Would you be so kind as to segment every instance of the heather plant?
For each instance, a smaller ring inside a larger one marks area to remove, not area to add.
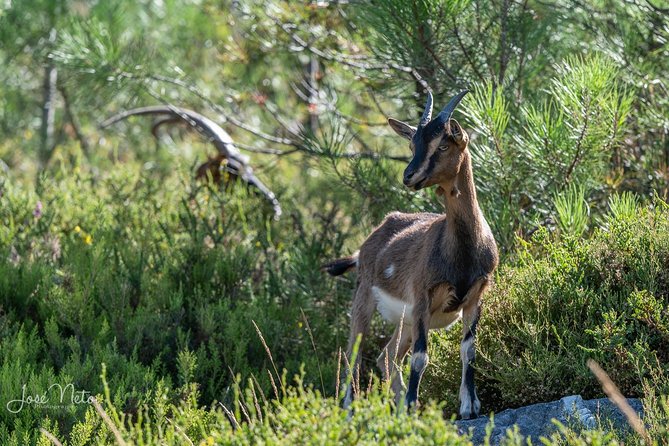
[[[258,394],[252,383],[245,387],[235,386],[235,401],[228,406],[223,405],[206,409],[197,407],[193,399],[185,399],[175,404],[166,403],[164,396],[159,390],[134,418],[124,416],[102,395],[98,395],[102,403],[88,409],[84,418],[76,424],[68,438],[67,444],[82,446],[91,444],[114,445],[132,444],[155,445],[197,444],[202,445],[227,444],[256,444],[260,443],[285,444],[422,444],[473,445],[468,437],[459,432],[454,424],[444,420],[440,408],[432,403],[422,408],[420,414],[391,410],[390,390],[375,383],[365,392],[365,398],[354,402],[353,412],[342,410],[333,398],[326,398],[303,383],[299,374],[292,383],[282,382],[283,393],[270,403]],[[535,440],[547,445],[644,444],[644,439],[626,429],[612,430],[600,422],[597,428],[585,431],[576,424],[556,424],[553,434]],[[650,421],[648,431],[657,441],[662,441],[665,425],[667,405],[665,400],[648,399],[646,407]],[[43,425],[38,443],[48,445],[58,434],[58,426],[48,420]],[[496,439],[501,446],[527,444],[517,430],[509,429],[503,439]],[[20,444],[14,436],[7,444]],[[490,432],[484,441],[490,442]]]
[[[171,431],[176,443],[187,425],[192,438],[207,441],[207,431],[220,443],[235,433],[214,431],[229,420],[218,412],[219,401],[231,410],[236,402],[235,387],[251,382],[258,402],[267,401],[277,420],[272,432],[258,424],[252,429],[242,412],[236,416],[247,438],[289,432],[301,439],[308,430],[294,405],[340,420],[333,397],[337,392],[338,349],[344,344],[351,281],[325,282],[318,267],[321,260],[341,253],[348,239],[326,214],[307,220],[297,210],[290,222],[272,223],[271,211],[248,204],[263,201],[240,188],[224,194],[192,181],[186,164],[158,188],[151,172],[130,169],[94,177],[84,169],[74,176],[55,175],[32,191],[10,177],[4,182],[0,208],[10,224],[4,226],[0,276],[1,392],[5,400],[17,398],[21,388],[44,389],[54,383],[71,384],[96,396],[106,393],[99,377],[105,363],[109,405],[117,409],[120,423],[162,423],[179,413],[190,414]],[[565,231],[556,234],[543,227],[500,270],[485,304],[479,339],[478,386],[485,411],[553,399],[576,392],[588,397],[600,396],[599,387],[585,366],[585,359],[598,359],[626,395],[650,395],[646,389],[666,376],[667,299],[669,251],[667,205],[657,198],[649,208],[630,195],[612,199],[611,210],[585,240]],[[70,437],[96,443],[104,423],[89,405],[73,405],[49,413],[29,407],[16,414],[2,410],[0,435],[4,444],[35,442],[39,425],[63,439]],[[459,327],[432,337],[431,365],[424,385],[425,401],[443,402],[442,412],[454,413],[460,366],[458,357]],[[303,385],[315,393],[294,395],[292,409],[281,411],[273,402],[284,395],[273,367],[292,375],[304,370]],[[371,413],[391,413],[385,397],[369,402]],[[370,342],[380,343],[388,327],[376,320]],[[662,420],[661,400],[664,390],[658,390],[656,418]],[[149,434],[128,430],[127,439],[148,438]],[[321,198],[294,198],[298,201],[319,203]],[[362,358],[371,372],[374,358]],[[258,410],[247,402],[244,411]],[[400,435],[420,435],[411,430]]]
[[[339,331],[330,329],[344,323],[322,324],[322,317],[340,320],[348,295],[332,291],[332,285],[322,281],[317,265],[337,244],[326,221],[285,232],[301,239],[288,241],[279,231],[260,222],[272,219],[270,211],[245,215],[247,204],[263,201],[241,190],[235,195],[226,194],[192,183],[184,189],[177,186],[159,188],[153,179],[128,171],[93,180],[86,172],[70,178],[55,176],[37,195],[5,182],[0,209],[10,224],[3,226],[0,288],[3,337],[2,394],[5,399],[26,385],[28,389],[47,389],[50,382],[70,383],[94,393],[99,387],[99,367],[106,363],[113,402],[124,412],[135,413],[158,384],[170,389],[171,399],[179,394],[172,386],[188,381],[202,382],[197,396],[200,403],[225,398],[237,372],[247,378],[254,375],[266,392],[271,386],[263,371],[267,358],[250,321],[262,326],[277,360],[294,374],[303,363],[316,383],[326,382],[331,390],[334,377],[333,359]],[[7,427],[20,418],[19,432],[34,427],[40,412],[23,411],[16,415],[3,410],[1,417]],[[50,418],[66,429],[76,416],[84,415],[79,406],[64,412],[57,412]],[[309,335],[317,338],[320,355],[315,356]],[[40,216],[34,213],[37,202],[43,203]],[[323,361],[322,377],[316,370]],[[320,292],[308,282],[319,283]],[[296,342],[280,342],[287,336]],[[298,214],[292,224],[301,224]],[[180,366],[197,362],[197,367]],[[260,361],[253,366],[248,359]]]

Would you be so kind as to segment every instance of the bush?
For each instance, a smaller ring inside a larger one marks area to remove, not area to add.
[[[292,217],[273,224],[258,205],[253,213],[240,204],[258,201],[241,189],[225,195],[188,181],[181,167],[167,180],[131,168],[123,174],[55,176],[32,191],[10,181],[4,183],[0,211],[7,225],[0,227],[0,393],[4,401],[19,397],[23,383],[29,391],[41,391],[56,382],[98,394],[103,391],[99,380],[102,364],[106,364],[110,392],[109,403],[134,419],[149,406],[191,404],[192,412],[219,402],[232,403],[236,384],[252,379],[258,392],[273,400],[274,390],[266,371],[273,367],[252,321],[257,324],[277,366],[293,376],[304,366],[306,384],[331,397],[335,392],[338,348],[347,340],[347,315],[353,276],[343,282],[324,280],[318,266],[323,260],[339,254],[349,237],[353,247],[366,228],[355,231],[332,220],[338,209],[314,187],[299,192],[300,208],[286,209]],[[628,395],[642,395],[643,378],[666,372],[669,242],[666,204],[659,200],[643,209],[631,195],[611,198],[611,210],[589,240],[580,240],[569,230],[551,235],[543,228],[498,273],[497,284],[486,300],[479,341],[478,384],[485,411],[550,400],[572,393],[600,397],[599,387],[584,365],[587,358],[597,359]],[[38,424],[70,436],[90,428],[79,424],[95,416],[87,405],[74,405],[48,412],[28,407],[19,413],[0,412],[0,443],[34,443]],[[460,376],[459,331],[432,334],[431,359],[422,399],[444,401],[446,415],[455,411]],[[382,344],[378,323],[368,344]],[[304,216],[314,206],[313,217]],[[158,189],[157,181],[170,186]]]
[[[623,135],[622,129],[631,106],[631,96],[623,91],[619,79],[619,72],[610,60],[599,56],[586,58],[567,58],[557,69],[557,75],[552,79],[541,100],[531,104],[515,104],[504,96],[502,89],[495,90],[492,85],[475,87],[471,101],[464,103],[475,135],[471,146],[481,204],[502,249],[506,251],[513,247],[516,234],[532,228],[536,221],[545,221],[552,206],[553,196],[569,192],[569,185],[584,184],[589,188],[602,188],[608,167],[607,163]]]
[[[267,402],[251,384],[242,391],[236,386],[234,403],[228,408],[224,406],[205,409],[198,407],[192,399],[176,404],[167,404],[159,391],[136,419],[123,418],[108,401],[103,407],[88,410],[85,419],[75,425],[69,437],[70,445],[82,446],[90,444],[117,445],[124,441],[147,445],[166,445],[197,444],[201,446],[216,445],[294,444],[315,445],[437,444],[472,446],[468,436],[460,434],[454,424],[444,421],[440,407],[433,404],[424,405],[418,414],[393,410],[388,386],[373,384],[363,397],[352,404],[353,413],[342,410],[334,399],[325,397],[304,384],[299,375],[294,385],[288,385],[283,381],[283,393],[278,399]],[[550,438],[532,439],[546,445],[594,445],[643,444],[642,438],[625,430],[618,432],[605,432],[600,429],[584,431],[577,426],[558,425]],[[664,424],[669,407],[665,400],[647,406],[652,420],[648,430],[659,440],[666,431]],[[521,445],[526,443],[517,430],[509,430],[499,446]],[[57,432],[57,427],[47,420],[44,424],[45,429]],[[49,445],[44,433],[40,444]]]
[[[9,178],[0,190],[0,219],[9,223],[0,227],[0,399],[5,403],[20,396],[23,383],[29,392],[44,392],[52,383],[73,384],[76,389],[99,394],[101,365],[106,364],[112,403],[122,412],[135,415],[157,391],[174,403],[192,393],[183,387],[190,383],[200,383],[194,396],[199,405],[229,400],[236,373],[244,380],[253,377],[265,393],[272,389],[266,371],[270,363],[252,322],[258,323],[276,362],[293,375],[304,365],[308,382],[331,394],[334,390],[337,345],[344,344],[349,290],[337,291],[318,269],[323,259],[337,255],[344,240],[324,210],[316,210],[305,219],[310,202],[279,223],[271,223],[271,213],[258,198],[240,188],[226,193],[190,181],[185,163],[176,168],[177,174],[164,179],[129,165],[124,173],[113,171],[102,176],[81,171],[73,175],[56,174],[33,190]],[[0,410],[0,443],[5,444],[13,438],[34,438],[35,428],[45,416],[63,432],[69,432],[75,422],[85,416],[85,405],[73,405],[64,410],[46,411],[28,407],[16,414]]]

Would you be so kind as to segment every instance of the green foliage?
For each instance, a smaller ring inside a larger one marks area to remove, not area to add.
[[[567,235],[578,237],[582,236],[587,228],[589,217],[589,207],[585,197],[585,189],[581,186],[570,184],[565,193],[554,196],[554,204],[557,214],[557,223],[561,232]]]
[[[617,71],[610,61],[594,56],[587,59],[569,58],[558,69],[559,77],[554,77],[541,105],[526,105],[516,108],[507,100],[501,89],[494,89],[491,85],[475,88],[473,100],[467,102],[467,113],[478,135],[472,145],[475,164],[477,185],[482,193],[483,207],[491,220],[493,229],[502,246],[512,246],[516,232],[531,225],[536,220],[544,220],[552,207],[553,196],[562,193],[571,183],[597,185],[603,183],[606,163],[621,138],[621,127],[630,109],[631,97],[622,91],[617,80]],[[558,203],[562,208],[567,203]]]
[[[449,37],[450,23],[463,9],[470,2],[464,1],[434,2],[407,2],[394,0],[390,1],[364,3],[356,11],[360,23],[364,25],[364,30],[372,29],[370,43],[376,57],[382,60],[413,68],[430,83],[454,81],[450,48],[445,43]],[[433,20],[434,17],[441,17],[441,20]]]
[[[620,194],[614,194],[609,197],[609,203],[610,215],[612,218],[621,220],[633,218],[639,210],[639,202],[638,197],[633,192],[628,191]]]
[[[147,405],[137,419],[114,423],[114,427],[123,438],[145,445],[175,445],[184,443],[206,445],[227,444],[416,444],[471,445],[467,438],[458,435],[456,427],[443,421],[440,410],[434,405],[427,406],[420,415],[404,413],[396,414],[391,411],[389,398],[376,389],[366,398],[356,402],[354,415],[349,418],[348,412],[341,409],[333,399],[324,397],[306,386],[298,379],[295,385],[288,386],[285,396],[271,402],[258,398],[251,385],[243,392],[236,388],[237,398],[231,410],[218,408],[206,410],[198,408],[191,402],[185,402],[175,405],[165,405],[159,395]],[[117,444],[110,430],[101,425],[100,416],[91,408],[86,414],[86,419],[76,424],[70,437],[71,444]],[[113,414],[115,410],[108,401],[106,410]]]
[[[231,372],[256,379],[266,393],[271,387],[265,370],[269,361],[250,320],[258,322],[277,362],[294,374],[303,363],[313,384],[324,382],[330,392],[334,383],[336,348],[345,337],[344,309],[350,297],[347,289],[336,290],[330,282],[323,281],[318,265],[341,248],[342,239],[326,218],[304,221],[298,212],[292,221],[284,220],[290,230],[269,224],[271,213],[258,198],[241,189],[226,192],[188,182],[185,166],[167,181],[133,168],[96,178],[83,171],[71,176],[56,174],[32,192],[9,180],[5,182],[0,199],[0,213],[7,224],[0,228],[0,306],[3,358],[0,368],[3,401],[19,397],[23,383],[32,392],[42,392],[55,382],[98,394],[101,363],[107,365],[112,402],[125,413],[136,413],[152,393],[161,391],[171,402],[190,394],[202,404],[229,398],[228,390],[235,380]],[[31,431],[44,414],[39,409],[27,408],[17,414],[1,411],[0,423],[17,426],[17,434]],[[54,411],[51,417],[66,431],[86,410],[78,405]],[[317,339],[318,356],[309,337]],[[6,432],[0,442],[7,441],[12,432]],[[257,210],[249,214],[248,204]]]
[[[297,375],[294,385],[282,384],[286,391],[282,396],[270,402],[258,396],[252,383],[244,389],[235,386],[235,401],[230,408],[223,406],[206,409],[197,407],[193,401],[182,401],[177,404],[167,404],[159,393],[149,399],[149,403],[140,410],[136,419],[119,418],[115,407],[109,400],[97,411],[90,407],[84,418],[75,425],[67,440],[69,445],[117,445],[121,440],[149,446],[163,445],[197,444],[201,446],[237,444],[323,444],[328,445],[351,444],[422,444],[473,445],[467,436],[458,433],[456,426],[444,420],[441,409],[433,404],[424,405],[418,413],[394,412],[387,387],[380,387],[376,383],[359,399],[354,402],[352,412],[342,410],[337,402],[304,385],[301,375]],[[557,423],[556,431],[548,438],[532,439],[546,445],[594,445],[645,444],[641,437],[626,430],[609,432],[601,428],[585,431],[574,426],[567,426]],[[660,444],[666,433],[666,421],[669,408],[667,401],[648,398],[645,407],[649,435]],[[518,431],[509,429],[499,446],[527,444]],[[57,437],[58,427],[47,420],[42,426]],[[48,444],[46,436],[42,435],[36,444]]]
[[[553,7],[536,2],[502,2],[495,4],[477,0],[439,1],[420,1],[410,2],[394,0],[379,2],[366,2],[356,8],[355,12],[360,31],[378,62],[414,68],[420,76],[420,80],[408,70],[398,70],[399,77],[388,76],[383,71],[376,75],[384,81],[383,88],[402,98],[409,98],[414,109],[415,95],[422,97],[416,103],[421,104],[426,82],[436,93],[442,103],[446,98],[442,97],[474,82],[479,83],[489,82],[504,87],[510,95],[520,96],[524,93],[528,95],[536,88],[537,73],[551,72],[550,65],[560,60],[577,43],[568,36],[560,36],[560,44],[554,44],[551,28],[559,26],[564,17]],[[413,82],[416,88],[407,90],[407,81]]]
[[[184,165],[165,178],[133,168],[94,177],[83,170],[68,178],[57,173],[33,191],[8,178],[0,199],[2,218],[11,223],[2,227],[0,266],[0,389],[4,399],[16,398],[23,385],[35,393],[57,382],[97,394],[106,392],[100,385],[101,364],[106,364],[110,402],[135,422],[149,423],[190,413],[177,425],[195,438],[207,439],[205,433],[224,443],[231,433],[218,433],[221,414],[203,409],[220,401],[233,408],[237,383],[252,381],[258,402],[267,399],[275,413],[263,412],[263,419],[292,426],[290,431],[244,424],[244,438],[272,438],[292,432],[298,442],[314,422],[300,411],[324,414],[336,435],[349,436],[333,401],[292,394],[288,411],[276,409],[274,387],[266,370],[274,369],[251,320],[256,322],[278,368],[295,375],[304,364],[306,386],[318,388],[320,395],[332,395],[336,389],[337,349],[346,341],[346,319],[351,283],[324,281],[317,265],[341,251],[351,229],[333,226],[326,213],[306,220],[296,208],[292,222],[271,223],[271,213],[254,204],[261,201],[242,190],[222,192],[190,182]],[[498,274],[496,286],[487,297],[479,336],[478,384],[485,411],[552,399],[572,393],[599,397],[598,387],[585,366],[586,358],[597,358],[627,395],[645,395],[643,380],[666,372],[667,306],[669,247],[668,206],[658,199],[652,208],[638,206],[632,195],[612,199],[612,209],[590,239],[580,240],[574,232],[563,231],[558,239],[543,229]],[[459,334],[455,331],[431,335],[431,360],[422,398],[446,401],[445,413],[455,411],[460,375]],[[47,413],[54,429],[82,444],[110,441],[109,432],[98,434],[99,418],[88,405],[68,405],[66,409]],[[0,413],[0,439],[6,443],[22,437],[35,440],[35,426],[44,424],[44,411],[26,408],[17,414]],[[305,189],[293,201],[307,207],[329,202]],[[373,398],[366,409],[376,417],[389,407]],[[379,427],[402,436],[412,434],[379,420]],[[129,438],[139,438],[138,431],[128,431]]]
[[[669,50],[665,11],[653,2],[490,2],[486,0],[329,2],[247,1],[0,1],[0,333],[0,402],[19,397],[22,387],[38,393],[57,382],[99,396],[118,431],[135,444],[230,443],[469,443],[440,417],[453,411],[460,377],[458,333],[434,334],[425,395],[446,405],[427,404],[420,417],[390,412],[388,390],[375,385],[349,421],[331,397],[336,393],[338,350],[347,339],[347,311],[354,279],[324,280],[319,264],[355,249],[389,211],[442,211],[434,192],[411,193],[399,182],[409,147],[386,127],[387,115],[415,123],[429,87],[439,108],[456,90],[471,89],[458,118],[470,134],[480,204],[505,255],[481,323],[479,389],[486,410],[553,399],[569,393],[600,396],[584,359],[597,358],[628,395],[645,395],[649,428],[658,439],[667,433],[668,250],[666,205],[669,156]],[[198,138],[164,125],[153,140],[143,117],[101,131],[98,122],[124,108],[170,102],[201,112],[222,125],[282,202],[286,217],[276,223],[260,198],[238,186],[219,188],[193,181],[192,172],[209,147]],[[89,404],[67,404],[61,408],[0,411],[0,444],[50,444],[36,429],[39,425],[72,445],[115,444],[113,430]],[[641,444],[640,440],[597,431],[583,433],[565,428],[547,444]],[[44,110],[53,110],[53,147],[46,147]],[[369,347],[383,344],[383,324],[374,321]],[[294,387],[276,374],[275,367],[302,378]],[[234,431],[219,402],[231,412],[240,426]],[[55,90],[47,88],[49,71],[58,73]],[[520,438],[511,432],[507,444],[520,444]]]

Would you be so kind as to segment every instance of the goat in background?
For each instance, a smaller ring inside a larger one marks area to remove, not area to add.
[[[351,310],[351,327],[348,349],[349,360],[358,336],[366,336],[375,307],[387,321],[399,324],[377,362],[385,380],[392,379],[391,386],[396,395],[396,403],[404,388],[400,365],[411,347],[411,367],[406,403],[409,408],[417,403],[420,380],[428,363],[428,330],[447,327],[463,317],[463,335],[461,343],[462,377],[460,391],[460,416],[465,419],[479,416],[480,406],[474,383],[475,337],[483,293],[489,285],[498,262],[498,254],[494,237],[478,205],[468,144],[469,138],[458,122],[451,118],[456,107],[468,91],[463,91],[452,99],[435,119],[431,119],[433,98],[429,91],[425,109],[417,128],[391,118],[387,121],[394,131],[409,141],[413,158],[405,170],[403,181],[408,188],[416,191],[437,184],[437,193],[444,198],[445,214],[420,213],[408,214],[397,212],[389,214],[364,242],[357,254],[331,262],[323,268],[336,277],[357,266],[358,279]],[[344,407],[348,407],[354,398],[352,382],[345,392]],[[347,373],[358,376],[361,357],[359,353]]]

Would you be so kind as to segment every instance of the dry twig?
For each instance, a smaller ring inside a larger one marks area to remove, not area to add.
[[[39,429],[41,433],[45,436],[56,446],[63,446],[61,442],[51,433],[45,429],[40,427]]]
[[[586,362],[589,368],[601,384],[604,392],[607,396],[619,409],[625,416],[631,426],[644,440],[648,445],[652,445],[651,439],[641,419],[633,408],[629,404],[626,399],[621,393],[618,388],[605,371],[599,365],[596,361],[591,359]]]

